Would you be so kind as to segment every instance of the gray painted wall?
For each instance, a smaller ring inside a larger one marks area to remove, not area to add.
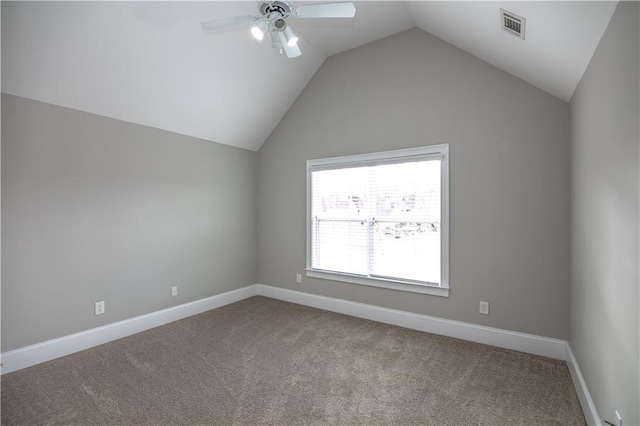
[[[462,321],[564,339],[568,337],[569,312],[569,105],[416,28],[332,57],[324,63],[258,153],[259,282],[270,285]],[[450,207],[450,298],[430,296],[304,277],[302,284],[295,284],[295,274],[305,270],[305,160],[426,145],[450,143],[451,192]],[[477,313],[480,299],[492,303],[489,317]]]
[[[640,12],[637,2],[620,2],[600,43],[571,101],[572,205],[572,266],[570,343],[601,418],[613,421],[615,408],[621,412],[624,424],[639,425],[640,378],[639,253],[640,158],[639,140],[640,94],[639,88]]]
[[[2,352],[256,283],[256,153],[129,123],[2,94]],[[93,302],[106,301],[106,315],[93,316]],[[171,285],[179,285],[179,296],[171,298]]]

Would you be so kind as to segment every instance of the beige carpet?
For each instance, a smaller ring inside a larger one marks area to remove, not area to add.
[[[583,425],[585,421],[565,363],[545,358],[386,325],[261,297],[255,297],[234,304],[53,361],[2,376],[1,424],[278,424],[416,424],[449,425]]]

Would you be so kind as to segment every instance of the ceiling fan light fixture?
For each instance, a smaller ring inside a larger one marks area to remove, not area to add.
[[[287,25],[286,21],[281,15],[273,13],[271,21],[272,21],[273,29],[279,31],[283,31],[286,29]]]
[[[254,38],[259,41],[263,40],[265,32],[266,32],[268,28],[268,24],[264,21],[262,20],[258,22],[251,29],[251,33]]]
[[[280,49],[282,46],[280,39],[273,33],[271,33],[270,36],[271,40],[271,44],[273,48]]]
[[[286,44],[291,47],[296,45],[298,41],[298,37],[288,25],[284,30],[284,37],[286,41]]]
[[[285,55],[290,59],[298,57],[302,54],[297,44],[290,46],[287,42],[283,31],[276,32],[277,36],[280,40],[282,49]]]

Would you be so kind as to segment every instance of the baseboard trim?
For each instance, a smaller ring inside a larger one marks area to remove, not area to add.
[[[451,320],[355,302],[270,286],[257,283],[257,294],[263,296],[339,313],[389,324],[417,330],[461,339],[548,357],[556,359],[565,360],[566,352],[566,341],[557,339],[510,331]]]
[[[582,408],[587,424],[591,426],[593,425],[600,426],[603,424],[598,414],[597,410],[588,390],[587,386],[576,359],[568,343],[566,344],[566,362],[570,372],[572,380]]]
[[[259,284],[249,286],[129,319],[10,351],[1,354],[2,375],[100,345],[194,315],[198,314],[258,295],[388,324],[524,352],[566,361],[588,425],[598,425],[602,424],[575,357],[568,343],[562,340],[488,327],[371,305]]]
[[[3,374],[18,370],[80,351],[213,309],[257,295],[263,296],[389,324],[524,352],[564,360],[571,354],[567,349],[567,343],[562,340],[549,338],[477,325],[371,305],[259,284],[255,284],[246,287],[107,325],[6,352],[1,354]],[[578,369],[574,358],[571,365]]]
[[[160,326],[165,324],[239,301],[257,295],[257,285],[252,285],[191,302],[132,318],[32,345],[0,354],[3,363],[2,374],[8,373],[58,358]]]

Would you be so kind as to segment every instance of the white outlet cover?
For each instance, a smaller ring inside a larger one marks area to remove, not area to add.
[[[95,302],[94,307],[94,314],[97,315],[101,315],[105,313],[105,302],[103,301],[98,301],[100,302]]]
[[[479,313],[488,315],[489,313],[489,304],[488,302],[480,301],[479,309]]]
[[[301,283],[302,279],[302,278],[301,274],[296,274],[296,281],[297,283]]]
[[[177,296],[178,294],[178,290],[177,286],[174,286],[171,288],[172,296]]]

